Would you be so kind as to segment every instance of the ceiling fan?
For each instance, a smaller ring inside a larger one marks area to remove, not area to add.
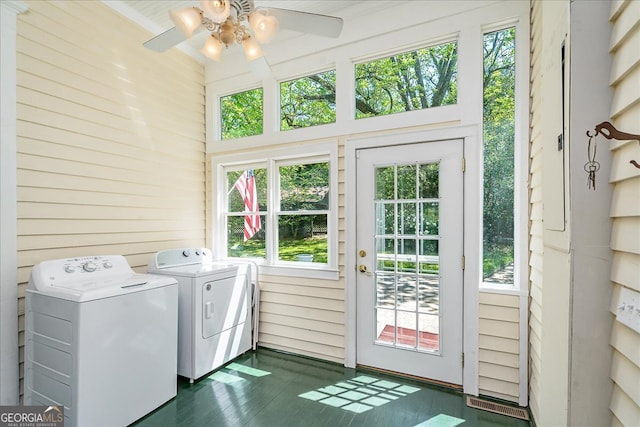
[[[168,12],[176,26],[143,43],[145,47],[158,52],[163,52],[185,40],[200,31],[207,30],[210,34],[201,51],[205,56],[216,61],[221,61],[222,50],[236,43],[243,46],[246,58],[250,63],[264,56],[259,45],[271,41],[280,28],[330,37],[339,37],[344,21],[338,17],[278,8],[255,8],[253,0],[212,0],[208,1],[200,1],[200,7],[192,7]]]

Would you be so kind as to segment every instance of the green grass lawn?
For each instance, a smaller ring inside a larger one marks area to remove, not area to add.
[[[281,239],[279,243],[278,254],[279,252],[279,260],[286,261],[297,261],[297,255],[304,254],[309,254],[313,255],[313,262],[318,263],[327,263],[328,259],[328,242],[326,236],[319,236],[317,237],[298,239]],[[250,240],[245,242],[239,239],[239,240],[231,242],[228,253],[230,257],[255,257],[262,258],[266,257],[265,240]]]

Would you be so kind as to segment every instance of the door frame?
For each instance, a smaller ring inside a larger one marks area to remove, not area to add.
[[[356,367],[356,282],[357,255],[356,238],[357,215],[356,208],[356,152],[360,149],[424,142],[431,142],[456,139],[463,139],[463,153],[466,165],[463,180],[464,250],[465,260],[462,321],[463,325],[463,342],[464,362],[462,379],[464,393],[478,395],[478,367],[479,279],[481,275],[482,208],[481,125],[461,125],[448,127],[415,130],[349,138],[345,139],[345,307],[345,367]]]

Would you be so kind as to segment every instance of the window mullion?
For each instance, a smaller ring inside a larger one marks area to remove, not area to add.
[[[267,184],[268,204],[266,216],[267,225],[266,234],[266,261],[271,266],[278,258],[278,215],[280,208],[280,181],[277,162],[272,159],[267,163],[267,171],[268,179]]]

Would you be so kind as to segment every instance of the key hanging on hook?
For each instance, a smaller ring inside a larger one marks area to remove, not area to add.
[[[587,148],[588,162],[584,165],[584,169],[588,174],[587,181],[587,185],[589,189],[596,190],[596,173],[600,168],[600,163],[595,160],[596,156],[597,146],[596,137],[597,133],[592,136],[587,130],[587,136],[589,136],[588,146]]]

